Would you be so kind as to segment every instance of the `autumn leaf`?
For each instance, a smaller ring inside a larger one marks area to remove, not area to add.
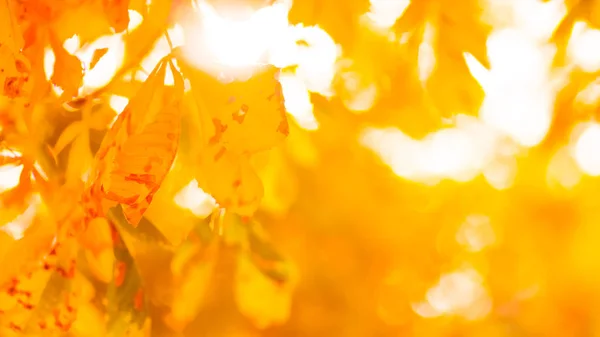
[[[81,61],[76,56],[69,54],[55,37],[51,37],[51,43],[56,59],[53,75],[51,79],[52,82],[63,90],[61,97],[67,99],[77,96],[78,91],[82,84],[83,78],[83,67]]]
[[[105,15],[101,15],[103,11],[100,1],[85,1],[73,6],[67,10],[57,13],[57,18],[51,22],[52,31],[56,36],[57,40],[64,41],[76,34],[79,38],[82,45],[93,41],[104,35],[111,34],[111,26]],[[81,18],[86,18],[86,20],[81,20]]]
[[[67,126],[62,132],[54,145],[53,152],[55,156],[59,154],[64,150],[66,146],[73,142],[80,134],[87,130],[87,127],[84,121],[75,121]]]
[[[93,180],[91,189],[107,200],[122,204],[128,221],[133,225],[137,225],[170,168],[178,147],[180,128],[180,111],[179,102],[183,89],[183,82],[178,72],[171,63],[166,61],[159,63],[144,85],[119,116],[104,138],[95,158]],[[163,84],[166,68],[169,64],[175,79],[175,88],[165,87]]]
[[[335,41],[350,49],[353,47],[354,38],[361,28],[360,25],[360,15],[368,11],[369,7],[368,1],[362,0],[352,0],[345,2],[342,7],[336,0],[308,0],[293,2],[289,15],[291,23],[296,24],[300,23],[306,26],[318,25],[327,31]]]
[[[39,261],[21,267],[26,267],[7,284],[5,290],[9,297],[5,298],[6,301],[12,301],[12,305],[0,315],[0,323],[14,332],[35,333],[63,332],[68,331],[76,316],[78,291],[77,287],[79,283],[72,281],[76,278],[75,259],[78,248],[77,242],[72,238],[68,238],[63,235],[58,235],[61,237],[46,246]],[[25,241],[18,246],[26,245]]]
[[[108,51],[108,48],[100,48],[95,50],[91,61],[90,64],[90,70],[94,68],[95,66],[100,60]]]
[[[265,232],[256,221],[243,221],[237,216],[227,213],[224,220],[226,241],[229,245],[236,246],[241,250],[237,259],[234,289],[235,301],[240,312],[251,320],[254,325],[261,329],[284,323],[290,314],[291,306],[291,296],[296,284],[296,279],[290,264],[276,250],[266,236]]]
[[[600,165],[593,155],[600,144],[600,88],[594,43],[598,38],[600,1],[302,0],[0,0],[0,337],[37,336],[101,337],[148,336],[316,336],[600,336],[600,325],[594,323],[600,298],[600,256],[595,248],[600,234],[598,204]],[[504,96],[503,88],[485,85],[485,95],[505,97],[477,117],[484,92],[469,69],[489,67],[487,56],[507,65],[515,61],[513,83],[545,82],[548,86],[523,97]],[[512,53],[486,49],[491,29],[516,32],[506,39],[524,34],[522,60],[511,59]],[[549,45],[556,50],[554,66],[539,61]],[[515,143],[516,135],[541,138],[539,145]],[[589,50],[581,49],[575,38],[589,39]],[[231,54],[231,45],[242,46],[243,52]],[[260,56],[261,64],[247,65]]]
[[[216,199],[220,206],[234,212],[242,215],[251,216],[256,210],[260,204],[264,192],[262,184],[257,174],[251,166],[247,157],[239,157],[224,149],[213,146],[206,149],[205,153],[200,156],[196,176],[199,187],[207,191]]]
[[[186,78],[190,81],[197,106],[203,122],[210,121],[208,125],[203,126],[209,144],[219,144],[228,150],[237,154],[249,154],[268,149],[280,143],[289,134],[289,127],[286,117],[281,86],[278,81],[278,70],[272,66],[258,67],[253,76],[248,79],[237,79],[233,76],[228,80],[219,80],[195,68],[179,55],[178,61]]]
[[[46,218],[39,216],[32,220],[30,227],[25,231],[24,236],[20,240],[14,241],[4,253],[2,257],[2,263],[3,267],[0,276],[0,287],[6,287],[12,278],[17,276],[23,272],[27,272],[30,267],[42,256],[49,251],[56,229],[55,224],[51,222]]]
[[[470,0],[459,6],[454,6],[451,2],[440,0],[419,2],[412,1],[403,14],[395,23],[394,30],[399,35],[403,33],[411,33],[411,39],[418,39],[419,47],[414,52],[419,61],[419,68],[421,72],[421,80],[424,81],[427,92],[440,112],[446,116],[462,112],[473,114],[477,113],[483,98],[483,91],[479,84],[471,75],[466,62],[464,53],[468,53],[484,66],[489,67],[486,50],[486,40],[491,28],[480,19],[481,13],[481,8],[477,0]],[[447,78],[453,78],[460,86],[448,87]],[[408,48],[415,44],[407,44]]]
[[[129,21],[129,14],[128,10],[129,6],[129,0],[102,0],[104,11],[107,17],[109,22],[114,29],[118,33],[123,31],[127,28]]]
[[[24,58],[22,54],[13,52],[9,47],[8,44],[0,44],[0,85],[2,85],[2,95],[10,98],[14,98],[26,96],[29,92],[30,88],[30,81],[29,77],[30,67],[29,63],[26,58]]]
[[[257,327],[262,329],[274,325],[279,325],[286,321],[290,314],[291,300],[291,288],[284,284],[280,284],[262,274],[246,255],[241,254],[237,262],[237,270],[235,288],[236,302],[240,312],[249,318]]]
[[[209,221],[198,221],[188,240],[182,243],[179,250],[175,255],[171,263],[171,270],[173,274],[175,286],[175,292],[173,296],[172,311],[166,319],[168,324],[176,331],[181,331],[194,319],[203,306],[214,270],[219,250],[218,240],[209,227]]]
[[[33,204],[33,185],[31,179],[31,167],[27,166],[28,167],[23,167],[19,176],[19,181],[17,185],[0,193],[0,227],[14,220]],[[4,167],[6,170],[10,165]],[[14,165],[13,169],[17,167]]]
[[[0,3],[0,46],[5,45],[13,53],[19,53],[23,47],[24,43],[21,31],[16,18],[15,15],[16,8],[13,6],[13,2],[7,0]]]
[[[138,270],[128,249],[121,237],[116,228],[113,228],[115,240],[114,245],[115,262],[114,266],[113,279],[108,290],[108,326],[107,328],[109,336],[121,336],[138,331],[143,330],[147,315],[146,299]]]
[[[568,43],[573,31],[574,26],[576,22],[584,21],[592,27],[597,29],[600,28],[600,4],[596,1],[568,0],[570,1],[565,1],[567,12],[555,29],[549,41],[553,43],[557,46],[557,51],[554,58],[554,66],[564,66]]]

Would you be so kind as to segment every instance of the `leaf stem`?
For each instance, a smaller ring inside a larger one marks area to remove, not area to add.
[[[172,41],[168,32],[168,30],[165,30],[165,36],[168,44],[171,51],[172,52],[173,52],[173,48],[174,49]]]

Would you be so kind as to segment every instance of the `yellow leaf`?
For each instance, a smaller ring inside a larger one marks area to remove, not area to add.
[[[180,117],[181,110],[179,104],[183,91],[183,81],[177,71],[172,69],[175,80],[175,87],[165,87],[163,83],[168,61],[159,63],[140,90],[132,99],[105,136],[95,158],[92,178],[91,195],[100,195],[107,200],[122,204],[125,216],[132,225],[137,225],[169,170],[176,154],[180,135]]]
[[[431,71],[421,80],[425,81],[427,92],[440,112],[444,115],[452,115],[458,113],[476,114],[483,98],[483,91],[479,84],[472,76],[467,66],[464,54],[469,53],[485,67],[489,67],[489,62],[487,58],[486,41],[491,28],[480,19],[482,9],[480,3],[475,0],[467,0],[457,6],[452,2],[447,1],[433,2],[422,2],[412,1],[403,14],[396,22],[394,28],[397,35],[409,33],[413,45],[420,45],[419,50],[414,52],[415,61],[419,59],[419,67],[432,67]],[[449,78],[460,85],[448,86]]]
[[[106,330],[104,316],[102,312],[94,305],[90,304],[85,304],[78,309],[77,318],[72,327],[71,334],[72,332],[75,336],[98,337],[102,337],[106,336]]]
[[[128,10],[129,4],[129,0],[102,0],[105,15],[106,15],[109,22],[114,29],[118,33],[123,31],[127,28],[129,21],[129,14]]]
[[[288,167],[289,165],[286,161],[281,151],[274,150],[269,158],[268,164],[258,171],[260,177],[264,187],[265,193],[262,204],[262,207],[273,214],[283,216],[287,213],[290,207],[296,199],[298,191],[298,183],[297,178]]]
[[[211,194],[220,206],[241,215],[250,216],[254,213],[260,204],[263,194],[263,188],[262,183],[246,157],[237,156],[228,151],[223,147],[210,146],[200,156],[196,177],[199,187]]]
[[[250,319],[257,327],[262,329],[273,325],[277,325],[285,322],[288,318],[290,314],[291,302],[291,288],[288,284],[280,285],[268,278],[255,266],[247,255],[241,254],[238,260],[235,287],[235,299],[240,312]]]
[[[89,144],[89,134],[88,130],[84,130],[73,142],[71,146],[66,172],[65,172],[67,180],[73,179],[78,180],[82,179],[91,168],[93,159]]]
[[[345,47],[353,45],[353,40],[359,29],[361,29],[359,19],[369,8],[369,1],[365,0],[351,0],[345,1],[342,6],[337,0],[306,0],[304,1],[294,1],[289,14],[290,22],[296,24],[301,23],[307,26],[317,25],[329,33],[335,41]]]
[[[84,1],[81,5],[72,7],[68,10],[62,11],[56,19],[52,21],[52,31],[56,36],[57,40],[64,41],[76,34],[79,38],[82,45],[93,41],[100,37],[111,33],[110,25],[105,16],[101,14],[103,10],[99,3],[95,1]]]
[[[209,288],[209,284],[212,278],[218,252],[218,246],[217,241],[213,241],[206,246],[201,246],[200,242],[187,242],[178,250],[171,263],[171,268],[176,286],[174,293],[171,313],[167,317],[167,323],[175,330],[180,331],[195,318],[204,303],[206,292]]]
[[[62,97],[68,99],[78,95],[78,90],[82,84],[83,78],[83,67],[81,61],[75,56],[68,53],[56,38],[51,38],[51,43],[56,59],[54,66],[54,71],[51,80],[54,84],[58,86],[63,90]]]
[[[59,155],[64,149],[68,145],[74,141],[76,137],[78,137],[81,133],[87,129],[87,126],[81,121],[75,121],[65,128],[59,137],[54,146],[53,151],[55,156]]]
[[[262,67],[250,78],[246,80],[234,80],[227,82],[218,80],[206,73],[195,69],[180,58],[179,63],[186,77],[190,81],[200,114],[204,114],[203,120],[211,119],[211,125],[206,126],[208,140],[209,144],[220,144],[228,150],[238,154],[249,154],[268,149],[282,141],[289,133],[281,87],[278,78],[279,70],[271,66]]]
[[[44,211],[40,211],[39,215],[34,219],[30,227],[26,230],[22,239],[13,242],[12,246],[6,250],[2,257],[2,268],[0,271],[0,287],[6,286],[10,279],[24,271],[28,270],[34,262],[47,252],[50,247],[56,231],[56,226],[51,220],[43,216]]]
[[[24,41],[14,13],[15,13],[15,8],[11,7],[12,1],[5,0],[0,2],[0,46],[5,45],[14,53],[20,52],[23,47]]]
[[[90,273],[99,281],[108,284],[112,280],[113,274],[113,268],[115,260],[113,250],[104,250],[98,254],[95,254],[90,251],[85,250],[85,255],[88,265]]]

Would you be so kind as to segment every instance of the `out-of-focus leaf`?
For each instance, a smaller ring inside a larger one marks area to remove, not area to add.
[[[268,164],[262,168],[257,170],[264,187],[264,197],[262,203],[262,207],[267,210],[276,215],[284,215],[289,209],[297,197],[298,187],[298,179],[289,168],[289,164],[284,157],[282,151],[274,150],[268,158]]]
[[[208,0],[207,2],[216,9],[219,14],[224,17],[228,17],[239,18],[241,14],[248,14],[272,4],[276,1],[274,0]],[[238,9],[237,13],[231,10],[233,8]]]
[[[117,229],[113,229],[115,238],[114,245],[115,260],[113,280],[109,286],[107,297],[108,297],[108,324],[107,331],[109,336],[123,336],[143,330],[148,316],[146,298],[140,276],[138,270],[130,253]]]
[[[240,250],[237,259],[236,271],[234,287],[235,300],[240,312],[250,319],[259,329],[274,325],[278,325],[286,321],[290,313],[291,299],[297,280],[291,265],[274,248],[267,238],[265,233],[257,222],[249,221],[244,221],[234,214],[226,214],[222,220],[224,228],[224,237],[225,243]]]
[[[1,329],[5,329],[27,334],[48,334],[63,333],[69,330],[76,316],[79,292],[79,284],[76,280],[75,257],[77,253],[78,245],[74,239],[59,234],[60,238],[56,239],[50,249],[46,248],[42,257],[36,264],[30,264],[29,269],[25,269],[17,276],[13,277],[4,289],[8,296],[4,300],[14,303],[0,314]],[[7,302],[2,303],[4,307]]]
[[[174,290],[173,278],[170,273],[164,273],[168,268],[173,255],[173,248],[166,239],[150,222],[143,218],[137,228],[133,229],[126,221],[120,206],[116,206],[110,210],[109,217],[120,234],[120,239],[126,246],[129,252],[132,257],[140,277],[144,280],[144,290],[145,296],[148,302],[160,307],[166,305],[171,302]]]
[[[74,179],[79,180],[90,170],[93,162],[93,156],[92,156],[89,144],[89,134],[88,130],[86,130],[76,138],[71,145],[71,148],[69,152],[69,158],[66,173],[67,179]]]
[[[125,214],[121,205],[117,205],[109,210],[107,217],[114,225],[118,227],[121,232],[121,235],[127,235],[131,237],[136,241],[143,242],[154,245],[164,245],[169,243],[162,233],[155,228],[152,223],[144,218],[142,218],[137,227],[134,229],[127,225],[127,219]]]
[[[566,0],[565,4],[567,8],[567,13],[562,19],[552,34],[550,41],[557,46],[557,51],[555,55],[554,62],[554,66],[564,66],[568,42],[573,32],[574,24],[579,21],[585,21],[595,28],[600,28],[600,3],[597,1],[573,0]]]
[[[263,274],[251,260],[249,256],[245,254],[241,254],[238,259],[235,286],[235,299],[240,312],[250,319],[258,328],[265,328],[274,325],[278,325],[286,321],[290,314],[292,294],[292,287],[290,283],[280,283],[273,280]]]
[[[361,28],[359,24],[360,17],[369,10],[369,2],[365,0],[351,0],[347,1],[342,5],[338,2],[334,0],[308,0],[306,1],[297,1],[293,2],[289,17],[291,23],[296,24],[301,23],[307,26],[317,25],[329,33],[335,41],[345,47],[351,47],[355,36]]]
[[[29,269],[40,258],[49,250],[52,241],[55,235],[56,227],[54,223],[44,216],[44,211],[39,210],[39,215],[34,218],[31,224],[24,233],[24,237],[12,243],[2,257],[2,268],[0,271],[0,287],[6,286],[13,277]]]
[[[207,290],[213,275],[219,247],[218,242],[209,227],[206,221],[197,222],[197,224],[189,239],[180,246],[171,263],[171,272],[173,273],[175,288],[172,305],[172,309],[166,319],[167,324],[174,330],[181,331],[194,319],[203,306]],[[205,240],[208,233],[212,237],[212,240]]]
[[[95,50],[91,61],[90,64],[90,70],[94,68],[95,66],[100,60],[108,51],[108,48],[100,48]]]
[[[179,102],[183,93],[183,81],[170,62],[160,62],[144,85],[119,116],[105,137],[95,158],[91,190],[92,195],[100,195],[106,199],[123,205],[125,216],[132,225],[137,225],[170,168],[177,150],[179,139],[181,111]],[[162,83],[169,63],[175,78],[175,88],[165,87]]]
[[[481,4],[476,0],[469,0],[456,7],[452,2],[442,0],[422,2],[413,1],[394,25],[394,29],[399,36],[403,33],[410,32],[412,41],[406,46],[413,46],[416,38],[421,47],[415,51],[415,57],[419,59],[419,67],[424,67],[423,62],[435,62],[430,74],[425,79],[425,88],[440,112],[444,115],[452,115],[458,113],[476,114],[483,98],[483,90],[470,73],[465,60],[465,53],[469,53],[485,67],[489,67],[486,49],[486,41],[491,28],[481,20]],[[449,86],[446,79],[451,78],[460,85]]]
[[[23,47],[24,43],[21,31],[18,25],[17,20],[12,13],[14,13],[15,9],[12,1],[3,1],[0,5],[0,45],[6,45],[11,52],[16,53],[20,51]]]
[[[74,320],[76,319],[77,311],[76,303],[80,292],[79,283],[75,281],[76,277],[75,263],[78,247],[77,242],[72,238],[65,238],[61,243],[54,248],[44,262],[43,269],[51,269],[52,273],[42,293],[38,303],[35,307],[25,327],[25,331],[30,333],[34,332],[41,333],[48,329],[54,329],[64,332],[69,331]],[[55,252],[55,261],[52,261],[52,252]]]
[[[103,8],[109,22],[114,29],[118,33],[124,31],[127,27],[129,23],[129,14],[128,10],[129,6],[129,0],[102,0]]]
[[[83,67],[81,61],[76,56],[69,54],[55,37],[51,37],[51,43],[56,59],[54,66],[54,71],[51,80],[54,84],[58,86],[63,90],[62,97],[68,99],[77,96],[78,90],[82,84],[83,78]]]
[[[173,3],[173,0],[156,0],[149,3],[148,8],[148,13],[138,28],[124,36],[125,48],[125,57],[120,71],[129,70],[139,65],[140,60],[148,54],[152,49],[157,39],[163,35],[166,28]]]
[[[26,96],[30,92],[31,84],[29,77],[31,66],[28,61],[20,52],[16,52],[11,49],[8,44],[3,44],[0,41],[0,78],[1,94],[9,98],[14,98]]]
[[[31,183],[27,182],[25,183],[21,183],[17,186],[4,192],[0,193],[0,226],[5,225],[10,222],[13,221],[26,210],[32,199]]]
[[[54,146],[53,151],[55,156],[59,154],[63,151],[65,147],[74,141],[76,137],[80,135],[86,129],[86,125],[81,121],[75,121],[65,128],[59,137]]]
[[[100,37],[111,33],[110,24],[105,16],[100,14],[104,12],[100,1],[86,1],[79,5],[69,8],[69,10],[61,11],[51,25],[53,33],[56,35],[57,40],[63,41],[77,34],[82,45],[93,41]],[[81,18],[86,18],[86,20],[81,20]]]
[[[253,214],[259,205],[264,192],[262,184],[258,176],[250,165],[247,157],[238,157],[222,148],[218,150],[214,147],[209,147],[204,154],[201,155],[196,176],[199,186],[211,194],[221,206],[234,212],[239,214],[248,216]]]

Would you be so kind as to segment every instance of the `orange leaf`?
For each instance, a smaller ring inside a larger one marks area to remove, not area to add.
[[[0,39],[0,94],[10,98],[23,97],[27,96],[29,91],[28,87],[29,81],[30,65],[26,58],[20,53],[16,53],[10,48],[8,44],[3,44]]]
[[[98,193],[106,200],[122,204],[125,216],[132,225],[137,225],[169,170],[172,164],[178,147],[180,132],[180,109],[179,104],[183,91],[183,81],[179,74],[169,62],[175,79],[175,88],[163,86],[166,69],[166,62],[159,63],[137,94],[131,100],[104,138],[95,158],[93,181],[91,188],[92,196]]]
[[[102,2],[105,14],[109,22],[114,29],[118,33],[123,31],[128,28],[129,20],[129,15],[128,10],[129,4],[129,0],[103,0]]]
[[[24,42],[23,39],[22,34],[18,26],[16,19],[12,13],[14,13],[14,8],[9,7],[11,2],[7,1],[2,1],[0,4],[0,45],[7,45],[12,52],[19,52],[23,47]]]
[[[104,55],[108,52],[108,48],[99,48],[94,51],[92,59],[90,63],[90,70],[94,68],[95,66]]]
[[[62,97],[68,99],[77,96],[78,90],[82,84],[83,78],[83,69],[81,61],[75,56],[68,53],[56,38],[51,38],[51,44],[55,54],[56,60],[54,67],[54,72],[51,81],[56,85],[60,87],[63,91]]]

